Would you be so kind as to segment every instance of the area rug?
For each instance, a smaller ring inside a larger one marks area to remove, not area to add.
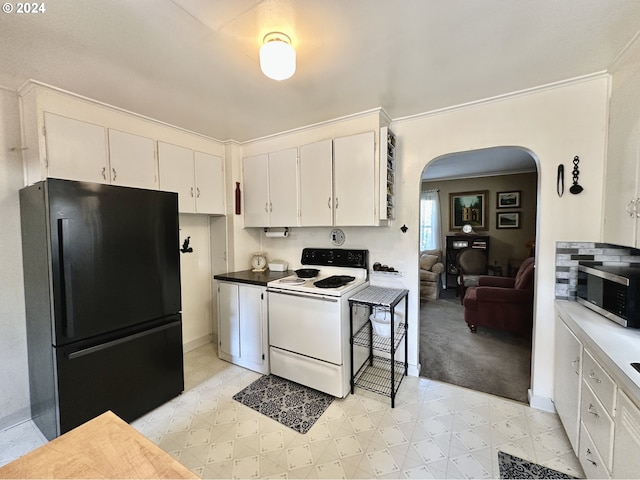
[[[530,462],[515,456],[499,451],[498,454],[500,479],[574,479],[577,478],[566,474],[544,466]]]
[[[260,378],[233,396],[233,399],[302,434],[308,431],[333,401],[335,397],[274,375],[268,375]]]

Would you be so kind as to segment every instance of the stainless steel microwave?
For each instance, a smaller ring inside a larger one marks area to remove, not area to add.
[[[578,268],[577,301],[587,307],[625,327],[640,328],[640,267],[626,264],[614,264],[602,265],[586,262],[580,262]]]

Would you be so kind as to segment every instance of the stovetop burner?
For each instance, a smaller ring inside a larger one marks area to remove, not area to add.
[[[334,275],[324,279],[314,282],[314,286],[318,288],[337,288],[345,285],[355,280],[355,276],[341,275]]]

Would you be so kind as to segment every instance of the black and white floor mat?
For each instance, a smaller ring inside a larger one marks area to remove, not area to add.
[[[333,400],[333,396],[273,375],[268,375],[260,378],[233,396],[233,399],[257,411],[302,434],[307,432],[329,406]]]
[[[499,463],[500,479],[575,479],[575,477],[569,475],[555,470],[520,458],[503,452],[499,451],[498,456]]]

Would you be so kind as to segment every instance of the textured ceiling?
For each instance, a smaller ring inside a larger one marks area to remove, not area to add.
[[[0,14],[0,86],[16,89],[30,78],[219,139],[244,141],[382,106],[394,119],[606,70],[640,30],[640,1],[632,0],[271,0],[45,0],[45,14]],[[263,35],[275,29],[290,34],[298,56],[298,69],[293,78],[278,83],[263,76],[258,67],[258,51]]]

